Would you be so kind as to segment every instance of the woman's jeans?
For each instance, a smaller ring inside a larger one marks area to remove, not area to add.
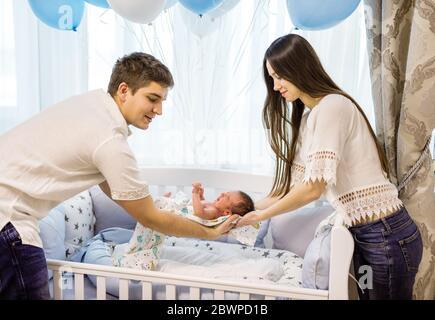
[[[0,232],[0,299],[34,299],[50,299],[48,283],[48,273],[46,261],[43,249],[35,246],[23,244],[18,233],[12,224],[8,223]]]
[[[364,224],[349,228],[353,236],[355,243],[355,249],[353,257],[356,277],[359,283],[359,288],[358,288],[360,299],[412,299],[413,287],[416,275],[422,256],[423,245],[420,233],[416,225],[409,215],[406,209],[403,207],[391,215],[374,222]]]

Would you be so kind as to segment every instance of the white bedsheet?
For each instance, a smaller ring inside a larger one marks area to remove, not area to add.
[[[254,282],[257,278],[261,278],[275,282],[281,278],[284,273],[283,269],[279,262],[272,259],[267,258],[263,259],[251,259],[247,260],[233,259],[228,260],[223,263],[218,263],[213,266],[200,266],[166,260],[161,262],[158,269],[160,271],[168,273],[178,274],[217,279],[234,280],[247,280],[252,279]]]
[[[157,267],[158,271],[186,275],[191,275],[216,279],[237,280],[249,281],[250,282],[278,283],[295,286],[300,286],[302,263],[303,259],[290,252],[280,250],[268,249],[211,241],[204,241],[192,239],[170,237],[166,240],[160,261]]]

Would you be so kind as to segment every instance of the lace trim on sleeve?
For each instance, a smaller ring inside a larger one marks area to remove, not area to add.
[[[303,182],[314,182],[317,180],[319,181],[323,179],[327,184],[336,185],[336,171],[338,163],[338,158],[335,152],[329,151],[320,151],[315,153],[311,154],[307,157],[307,164],[305,169],[305,173],[304,177]]]
[[[305,168],[303,165],[294,162],[292,165],[291,172],[291,187],[302,182],[304,177],[305,172]]]
[[[150,194],[148,186],[144,186],[141,188],[136,190],[130,191],[112,191],[111,193],[113,201],[114,200],[134,200],[141,199],[146,197]]]

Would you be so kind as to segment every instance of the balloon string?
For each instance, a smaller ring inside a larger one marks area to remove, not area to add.
[[[103,24],[107,24],[105,25],[109,24],[102,19],[104,15],[106,15],[109,11],[109,9],[105,9],[107,10],[104,10],[104,12],[100,14],[99,19],[99,21]]]

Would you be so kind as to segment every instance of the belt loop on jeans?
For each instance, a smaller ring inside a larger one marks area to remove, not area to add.
[[[381,220],[385,227],[388,233],[392,233],[392,229],[391,228],[386,220],[386,218],[384,217],[382,217]]]

